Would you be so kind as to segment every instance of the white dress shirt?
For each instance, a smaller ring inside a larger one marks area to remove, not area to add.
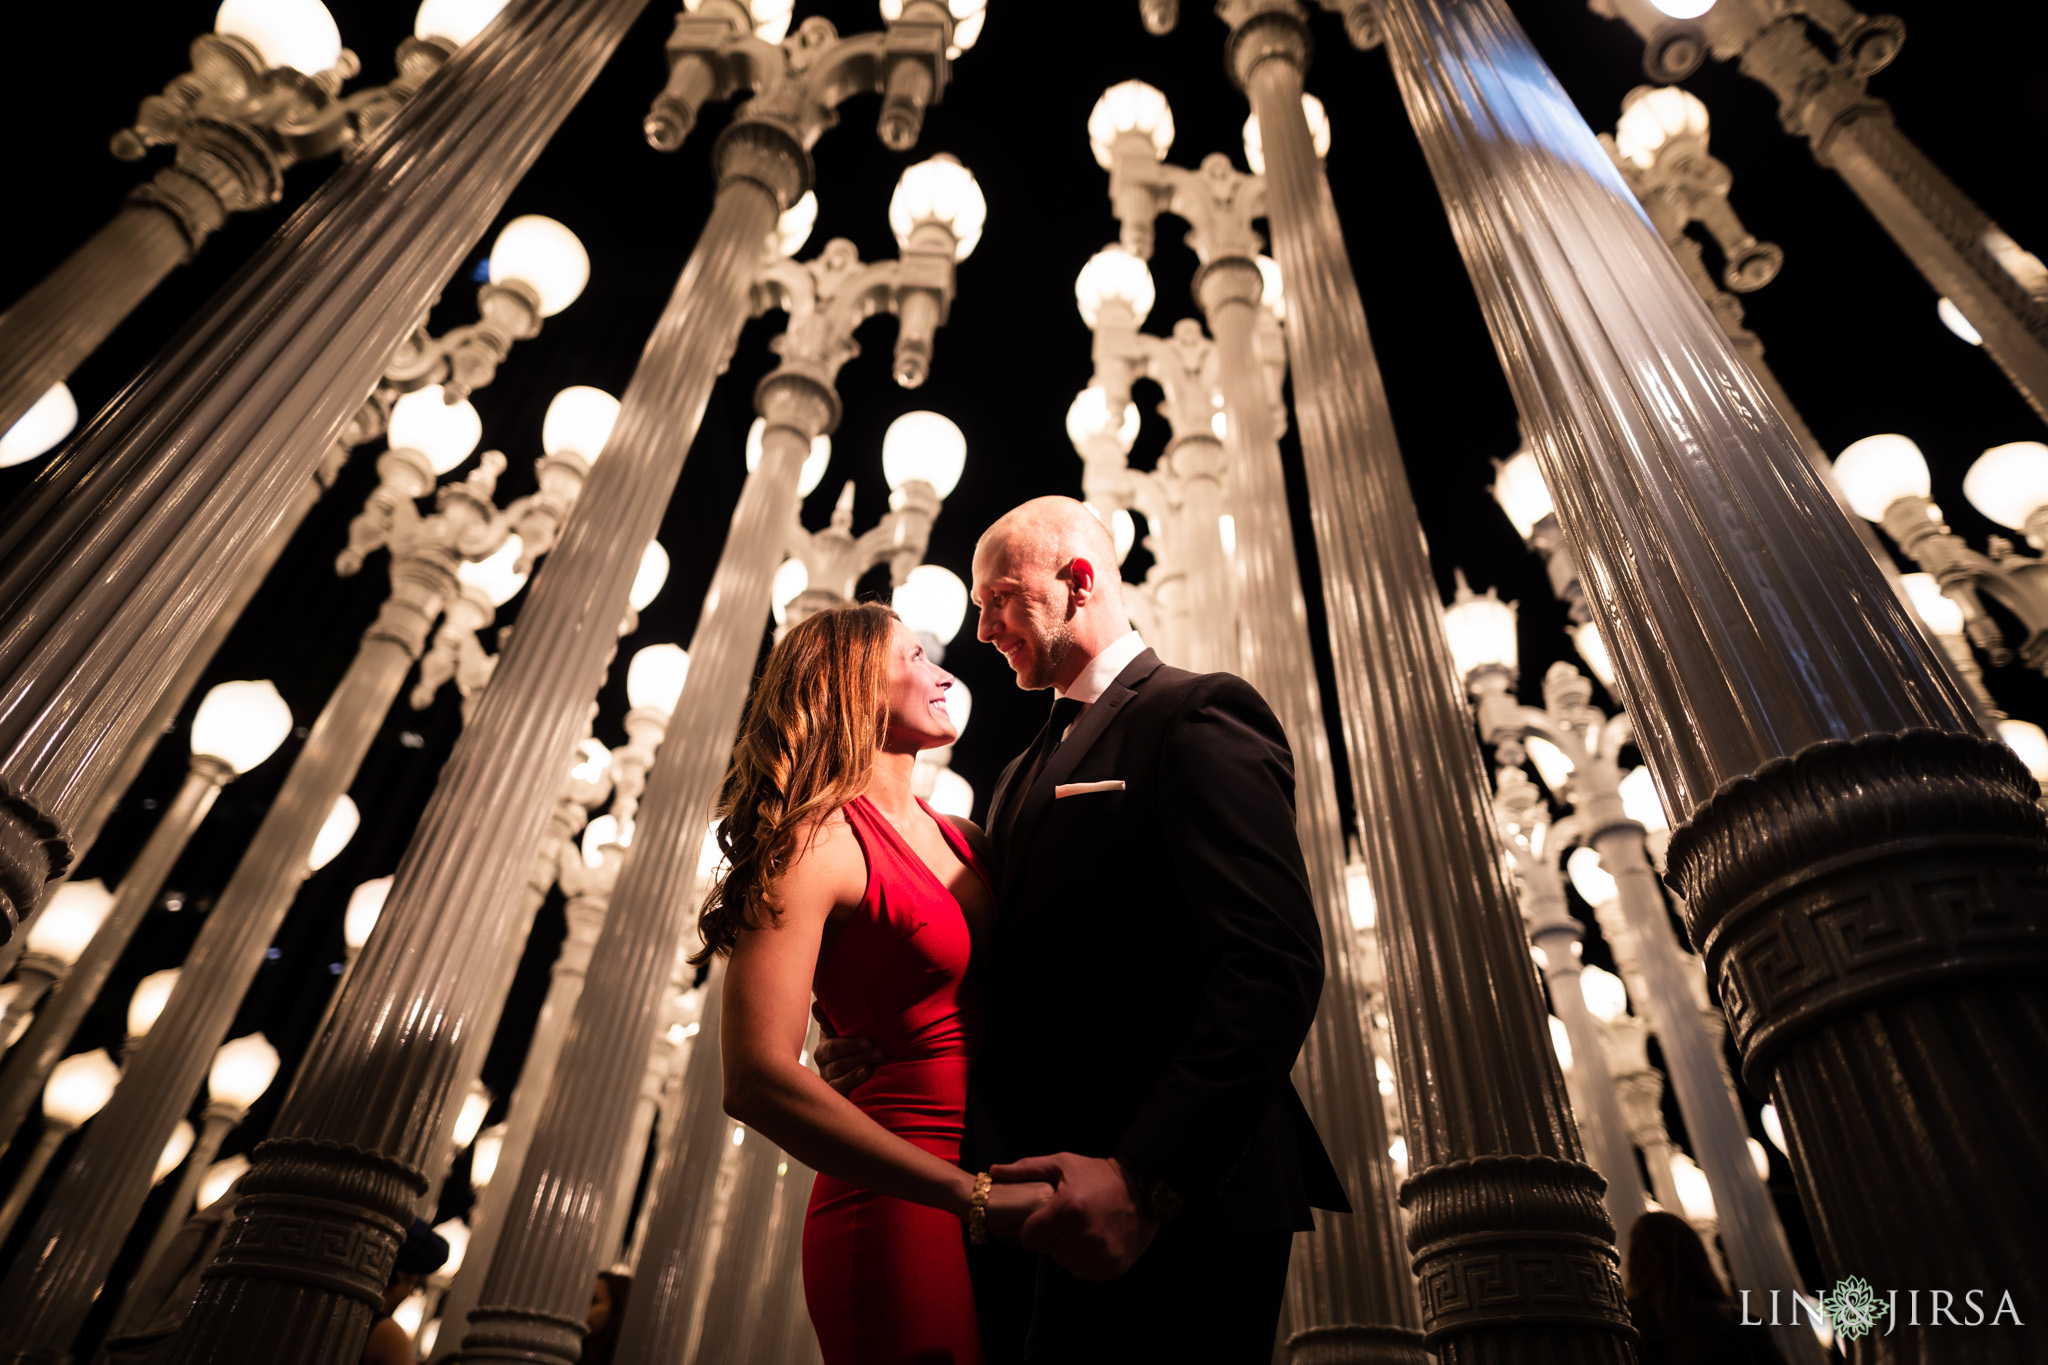
[[[1057,692],[1056,696],[1090,705],[1102,695],[1121,672],[1147,647],[1138,632],[1133,628],[1106,647],[1088,663],[1070,686]]]

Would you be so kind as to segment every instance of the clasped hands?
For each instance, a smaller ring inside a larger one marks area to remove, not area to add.
[[[1133,1182],[1118,1160],[1065,1152],[994,1166],[984,1225],[991,1236],[1014,1237],[1027,1249],[1047,1255],[1081,1281],[1104,1281],[1123,1275],[1146,1249],[1160,1226],[1141,1211]],[[850,1094],[886,1055],[869,1040],[825,1036],[813,1052],[821,1077],[842,1094]]]

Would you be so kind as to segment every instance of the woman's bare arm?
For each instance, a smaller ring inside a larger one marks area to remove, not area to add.
[[[886,1130],[799,1061],[810,1019],[811,990],[826,924],[836,906],[858,903],[866,885],[866,862],[849,827],[837,820],[824,829],[773,889],[782,916],[774,926],[741,933],[728,963],[721,1018],[725,1110],[814,1169],[861,1187],[960,1214],[967,1209],[975,1180],[970,1174]]]

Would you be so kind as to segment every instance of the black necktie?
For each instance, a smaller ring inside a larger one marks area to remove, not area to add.
[[[1065,696],[1055,700],[1048,722],[1019,771],[1018,779],[1006,797],[1007,805],[1003,813],[1006,830],[1012,829],[1030,792],[1050,759],[1060,746],[1067,731],[1085,708],[1085,703]]]

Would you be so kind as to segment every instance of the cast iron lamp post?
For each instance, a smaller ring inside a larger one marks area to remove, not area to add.
[[[61,1057],[159,893],[166,877],[207,815],[225,784],[269,758],[290,733],[293,722],[289,707],[269,681],[235,681],[213,687],[194,715],[191,733],[192,758],[187,775],[112,896],[93,933],[28,1032],[0,1070],[0,1135],[12,1132],[26,1114],[46,1076]],[[56,909],[54,903],[36,922],[29,936],[32,951],[45,922]],[[130,1030],[137,1037],[147,1030]]]
[[[340,87],[360,69],[355,54],[343,47],[332,16],[318,0],[231,0],[220,8],[214,31],[192,41],[190,70],[141,103],[134,125],[113,135],[112,151],[120,160],[140,161],[153,146],[173,146],[176,159],[129,195],[122,212],[0,316],[0,431],[7,431],[33,404],[66,378],[175,267],[191,259],[231,215],[275,204],[282,195],[285,171],[302,162],[361,148],[436,70],[503,8],[503,2],[430,0],[418,11],[417,31],[397,49],[398,77],[390,84],[339,97]]]
[[[35,1190],[52,1157],[64,1140],[98,1113],[113,1092],[122,1072],[103,1048],[67,1057],[53,1069],[43,1091],[44,1124],[38,1143],[16,1176],[15,1184],[0,1209],[0,1238],[7,1237]]]
[[[1692,73],[1708,54],[1733,63],[1775,95],[1783,129],[1807,141],[1817,162],[1834,170],[1932,286],[1980,337],[1982,346],[2036,410],[2048,419],[2048,267],[2004,232],[1896,127],[1890,106],[1868,93],[1867,79],[1892,63],[1904,41],[1904,24],[1892,15],[1865,16],[1844,0],[1811,0],[1787,6],[1764,0],[1720,0],[1675,20],[1639,0],[1589,0],[1594,11],[1627,21],[1646,41],[1644,68],[1653,80],[1668,84]]]
[[[1571,805],[1572,817],[1549,831],[1554,847],[1591,846],[1618,886],[1622,933],[1609,936],[1618,956],[1632,959],[1692,1142],[1717,1193],[1734,1286],[1760,1292],[1799,1285],[1799,1273],[1767,1190],[1753,1175],[1745,1119],[1721,1060],[1722,1035],[1705,1027],[1693,980],[1702,977],[1697,963],[1677,944],[1645,845],[1645,830],[1622,798],[1619,754],[1634,738],[1628,713],[1608,717],[1591,703],[1592,684],[1568,663],[1554,663],[1544,677],[1544,708],[1522,706],[1512,693],[1517,674],[1516,616],[1513,606],[1471,593],[1459,575],[1459,597],[1445,613],[1446,632],[1474,706],[1479,733],[1489,745],[1510,746],[1502,762],[1525,750],[1554,795]],[[1818,1360],[1811,1336],[1788,1326],[1776,1329],[1780,1347],[1796,1360]],[[1598,1059],[1573,1037],[1590,1064]]]
[[[2014,658],[1996,622],[1984,611],[1979,594],[1988,594],[2019,618],[2028,633],[2018,647],[2018,657],[2029,668],[2048,674],[2048,561],[2019,553],[2006,537],[1992,537],[1988,555],[1973,550],[1942,521],[1939,508],[1932,502],[1928,467],[1916,444],[1902,435],[1886,434],[1863,438],[1843,450],[1836,460],[1837,474],[1857,514],[1880,525],[1909,558],[1933,575],[1941,593],[1961,608],[1966,635],[1999,666]],[[2037,549],[2048,543],[2048,447],[2038,442],[2014,442],[1985,451],[1965,475],[1962,490],[1972,505],[1990,519],[2020,533]]]
[[[1278,443],[1287,418],[1281,397],[1288,357],[1280,319],[1292,305],[1252,223],[1270,209],[1268,181],[1238,172],[1223,154],[1209,154],[1194,172],[1163,161],[1172,141],[1172,115],[1163,93],[1141,83],[1125,82],[1104,93],[1089,117],[1091,149],[1110,174],[1110,195],[1125,249],[1149,255],[1157,215],[1168,212],[1190,225],[1186,240],[1202,262],[1193,286],[1215,339],[1201,359],[1201,383],[1188,385],[1200,399],[1174,427],[1207,425],[1207,448],[1220,460],[1220,504],[1193,529],[1217,537],[1226,591],[1206,599],[1190,579],[1188,608],[1228,624],[1227,658],[1269,699],[1295,756],[1297,818],[1329,967],[1318,1015],[1299,1062],[1300,1087],[1357,1211],[1349,1218],[1325,1218],[1316,1233],[1299,1238],[1290,1266],[1287,1319],[1295,1359],[1411,1361],[1420,1357],[1416,1292],[1400,1251],[1400,1219],[1394,1205],[1395,1172],[1365,1025],[1375,1008],[1368,979],[1378,945],[1362,942],[1353,902],[1371,903],[1370,877],[1361,870],[1354,898]],[[1091,472],[1119,470],[1130,435],[1108,421],[1120,406],[1114,393],[1069,411],[1069,424]],[[1117,265],[1125,299],[1150,305],[1151,281],[1141,261]],[[1193,359],[1200,326],[1186,321],[1175,328],[1177,354]],[[1328,120],[1305,148],[1316,168],[1329,145]],[[1248,126],[1245,151],[1262,165],[1263,143]],[[1306,122],[1313,101],[1302,95],[1291,112]],[[1104,373],[1102,334],[1098,332],[1097,377]]]

